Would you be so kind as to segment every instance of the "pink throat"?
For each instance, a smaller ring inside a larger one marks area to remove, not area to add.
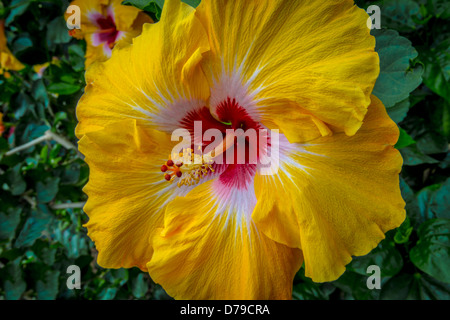
[[[205,107],[189,112],[180,122],[181,128],[188,129],[194,142],[194,122],[198,121],[202,121],[202,135],[209,129],[218,129],[222,134],[222,139],[226,139],[228,129],[236,130],[240,129],[246,132],[252,128],[256,132],[263,129],[260,124],[252,119],[247,112],[235,99],[228,98],[216,108],[216,118],[211,115],[209,108]],[[218,181],[223,188],[235,188],[240,190],[247,189],[252,181],[257,169],[257,165],[254,161],[250,161],[250,153],[256,151],[259,156],[259,139],[257,144],[250,144],[247,137],[245,137],[245,163],[239,162],[237,158],[237,152],[232,153],[231,157],[235,159],[230,163],[229,155],[223,154],[220,164],[213,163],[214,172],[219,175]],[[203,149],[205,149],[209,144],[214,142],[214,137],[212,141],[204,142]],[[233,146],[234,152],[238,147]],[[237,141],[235,137],[235,146]]]
[[[94,33],[94,41],[98,44],[106,44],[110,48],[112,48],[117,40],[119,33],[116,27],[116,25],[112,14],[108,12],[107,16],[102,16],[104,15],[99,14],[95,16],[95,23],[99,29]]]

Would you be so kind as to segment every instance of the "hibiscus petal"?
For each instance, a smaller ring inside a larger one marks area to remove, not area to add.
[[[165,4],[160,23],[152,24],[144,24],[142,35],[133,39],[133,45],[115,48],[110,59],[103,63],[97,63],[90,66],[87,71],[86,76],[87,87],[86,93],[79,102],[77,109],[77,115],[80,121],[76,131],[78,138],[87,132],[98,130],[113,122],[126,118],[136,119],[140,125],[161,129],[170,132],[180,127],[179,120],[190,110],[204,106],[209,94],[206,78],[204,77],[199,63],[202,53],[208,50],[208,43],[203,27],[193,13],[193,8],[177,0],[168,0]]]
[[[0,72],[3,73],[3,70],[15,70],[17,71],[22,69],[26,66],[22,64],[12,53],[9,49],[7,45],[7,41],[5,33],[4,25],[4,21],[0,19]]]
[[[90,180],[83,190],[89,198],[84,209],[89,217],[89,221],[86,225],[89,237],[94,241],[99,252],[98,261],[100,266],[109,268],[130,267],[136,266],[146,271],[146,263],[150,260],[152,253],[150,239],[157,228],[163,226],[163,207],[170,198],[176,196],[175,185],[167,183],[163,178],[160,168],[170,152],[170,136],[164,133],[138,127],[135,120],[124,120],[99,131],[88,133],[79,142],[79,149],[85,156],[90,169]]]
[[[199,186],[186,196],[175,199],[167,206],[164,226],[160,235],[154,238],[153,245],[155,250],[151,260],[147,265],[150,275],[155,282],[160,283],[171,296],[177,299],[291,299],[293,277],[302,264],[301,250],[287,247],[271,240],[257,230],[253,223],[248,224],[238,219],[229,224],[228,216],[237,217],[232,212],[222,215],[216,214],[221,204],[216,200],[214,190],[214,180]],[[240,227],[236,225],[243,222]]]
[[[399,226],[405,218],[404,202],[400,194],[399,175],[402,165],[401,155],[393,146],[397,141],[399,134],[398,128],[388,116],[383,105],[376,97],[372,96],[372,101],[363,125],[356,135],[349,137],[342,133],[327,137],[319,138],[308,143],[296,145],[297,151],[292,151],[288,160],[284,159],[277,176],[256,176],[255,181],[255,189],[258,202],[252,217],[262,232],[272,239],[289,246],[302,249],[305,261],[305,274],[317,282],[331,281],[337,279],[345,270],[345,265],[351,261],[351,257],[364,255],[374,248],[384,237],[384,233]]]
[[[275,122],[291,142],[298,142],[308,138],[301,129],[294,129],[298,117],[282,118],[283,111],[309,114],[349,135],[353,135],[360,127],[370,101],[370,95],[379,73],[378,56],[374,51],[375,41],[367,27],[368,15],[364,10],[357,8],[352,0],[329,1],[325,0],[305,0],[291,1],[273,0],[257,1],[239,0],[233,1],[219,0],[217,1],[202,1],[196,13],[207,29],[211,47],[211,53],[203,63],[203,67],[213,89],[211,97],[211,110],[217,107],[215,102],[223,101],[233,88],[240,88],[231,93],[240,105],[245,107],[250,115],[258,114],[263,122],[268,121]],[[289,106],[294,110],[286,110],[285,99],[294,102]]]
[[[123,0],[111,0],[110,3],[111,12],[112,12],[117,29],[123,31],[127,31],[130,29],[141,10],[129,5],[122,5]]]

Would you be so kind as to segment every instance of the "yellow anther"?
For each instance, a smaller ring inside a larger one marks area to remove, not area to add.
[[[197,184],[210,172],[214,172],[212,165],[214,162],[213,158],[209,155],[203,155],[198,153],[194,153],[193,149],[187,148],[179,153],[173,153],[168,161],[163,165],[162,170],[165,174],[164,176],[167,181],[172,182],[177,178],[179,178],[177,184],[178,188],[184,185],[189,186]],[[167,171],[173,172],[168,175]],[[201,151],[201,147],[199,145],[199,151]]]

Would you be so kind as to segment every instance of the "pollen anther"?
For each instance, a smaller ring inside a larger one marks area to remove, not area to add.
[[[183,152],[171,154],[172,155],[161,168],[161,172],[167,172],[164,177],[168,181],[173,182],[175,178],[179,178],[177,184],[178,188],[184,185],[189,186],[198,184],[205,176],[211,172],[215,172],[212,166],[214,162],[212,158],[208,155],[203,155],[195,153],[192,149],[186,148],[188,149],[183,149]]]

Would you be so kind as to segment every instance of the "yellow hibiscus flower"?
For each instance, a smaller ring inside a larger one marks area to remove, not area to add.
[[[0,74],[9,79],[10,74],[7,70],[12,70],[17,71],[23,69],[25,66],[18,60],[14,56],[9,49],[7,45],[7,41],[5,33],[5,27],[4,20],[0,20]]]
[[[122,43],[131,43],[132,39],[141,33],[143,24],[153,22],[149,16],[135,7],[122,5],[122,0],[76,0],[71,2],[71,5],[76,5],[80,8],[81,16],[81,28],[70,30],[69,34],[79,39],[85,39],[87,44],[85,64],[87,68],[93,61],[104,61],[110,57],[113,47]],[[66,19],[70,15],[66,13]]]
[[[145,25],[142,35],[134,39],[133,44],[114,51],[109,61],[93,65],[86,73],[87,88],[77,107],[79,146],[90,168],[90,179],[84,190],[89,198],[84,209],[89,217],[87,229],[99,252],[98,263],[105,268],[137,267],[145,271],[173,297],[179,299],[291,299],[293,277],[304,262],[306,275],[317,282],[332,281],[341,276],[352,257],[367,254],[383,239],[386,231],[398,227],[406,216],[399,188],[399,175],[403,159],[394,147],[399,135],[397,127],[388,116],[382,103],[371,93],[379,72],[379,58],[374,51],[375,41],[366,25],[368,15],[349,0],[330,1],[252,0],[203,0],[196,10],[177,0],[166,0],[160,23]],[[195,142],[180,150],[171,136],[178,129],[184,129]],[[278,169],[267,175],[264,158],[278,152]],[[246,152],[243,163],[227,159],[228,151],[239,147]],[[267,133],[273,129],[267,139],[239,140],[240,135],[252,132]],[[203,135],[214,128],[219,140],[197,138],[199,124]],[[248,156],[255,148],[258,152],[255,163]]]

